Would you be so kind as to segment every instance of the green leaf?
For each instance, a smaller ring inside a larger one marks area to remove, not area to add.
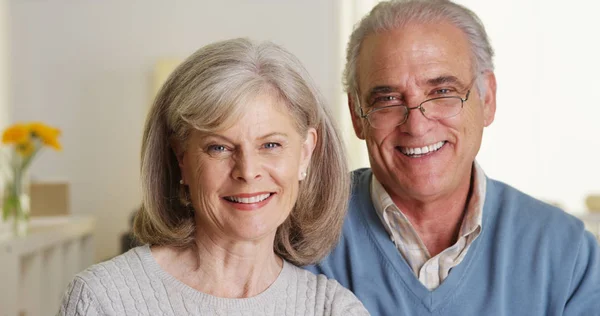
[[[14,215],[12,216],[16,215],[16,212],[20,205],[19,204],[20,202],[17,196],[12,195],[8,195],[5,199],[3,205],[3,220],[6,220],[9,216]]]

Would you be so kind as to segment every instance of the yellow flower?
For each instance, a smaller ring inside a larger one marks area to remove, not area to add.
[[[33,152],[34,152],[35,148],[33,141],[30,140],[25,142],[19,143],[16,145],[16,149],[17,153],[18,153],[25,158],[29,157]]]
[[[18,123],[11,126],[5,130],[2,137],[2,143],[7,144],[13,143],[18,144],[28,142],[30,141],[30,132],[28,126],[25,124]]]
[[[49,126],[44,124],[40,122],[34,122],[27,125],[34,137],[40,138],[44,144],[57,150],[61,150],[62,147],[58,140],[58,136],[61,134],[60,130]]]

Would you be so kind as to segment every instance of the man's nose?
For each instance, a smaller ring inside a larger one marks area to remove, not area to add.
[[[405,121],[400,127],[401,131],[416,137],[422,136],[428,133],[432,129],[434,125],[434,121],[429,119],[425,116],[423,112],[423,108],[418,104],[412,107],[409,107],[408,116]]]

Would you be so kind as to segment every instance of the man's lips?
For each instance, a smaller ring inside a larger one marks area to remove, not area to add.
[[[400,152],[406,156],[415,158],[420,157],[431,154],[441,149],[447,142],[445,141],[440,141],[435,143],[421,146],[419,147],[410,147],[398,146],[396,147]]]

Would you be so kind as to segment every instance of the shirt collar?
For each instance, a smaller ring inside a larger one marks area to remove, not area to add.
[[[485,199],[486,189],[486,177],[484,171],[476,161],[473,163],[472,190],[468,202],[465,214],[459,233],[461,236],[465,237],[479,229],[481,231],[482,223],[483,207]],[[396,210],[401,212],[394,203],[390,196],[382,185],[373,174],[370,188],[372,201],[375,209],[386,230],[391,234],[391,228],[384,218],[385,212]]]

